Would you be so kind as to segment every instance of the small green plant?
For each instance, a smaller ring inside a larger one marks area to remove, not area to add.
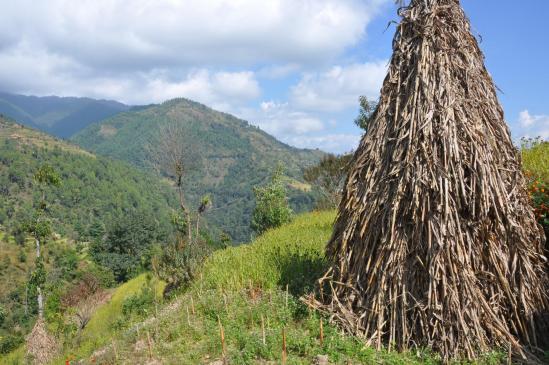
[[[371,123],[372,117],[377,106],[377,103],[371,101],[365,96],[360,96],[359,101],[360,107],[359,114],[355,120],[355,124],[360,128],[366,132],[370,123]]]
[[[14,350],[21,345],[24,341],[24,337],[20,335],[8,335],[4,337],[0,337],[0,354],[7,354]]]
[[[269,229],[278,227],[292,220],[293,214],[288,202],[287,192],[283,178],[283,169],[279,163],[273,174],[270,181],[267,185],[253,188],[256,200],[256,206],[252,218],[251,227],[257,234],[261,234]]]
[[[129,296],[123,301],[122,308],[122,313],[126,318],[130,318],[133,316],[144,317],[151,314],[151,311],[154,306],[156,299],[156,294],[155,289],[151,282],[151,278],[147,277],[146,285],[142,288],[140,292],[133,294]]]
[[[18,255],[17,257],[20,263],[25,263],[27,260],[27,255],[23,248],[21,248],[18,253]]]

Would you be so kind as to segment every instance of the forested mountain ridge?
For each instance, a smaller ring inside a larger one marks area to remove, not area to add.
[[[0,92],[0,113],[16,120],[24,125],[38,129],[63,138],[67,138],[86,127],[90,124],[101,120],[107,118],[120,112],[130,110],[130,106],[115,101],[107,100],[98,100],[89,98],[77,97],[63,97],[53,96],[41,97],[12,94]]]
[[[186,144],[196,158],[197,165],[185,179],[185,191],[189,195],[192,205],[196,206],[201,196],[208,194],[213,198],[213,208],[208,215],[209,220],[213,225],[226,232],[237,242],[244,242],[250,239],[250,219],[254,206],[253,187],[262,183],[269,177],[276,165],[280,162],[284,165],[285,171],[291,182],[290,200],[295,211],[309,210],[313,206],[314,198],[303,183],[303,169],[317,162],[325,154],[318,150],[307,150],[295,148],[282,143],[260,129],[231,115],[213,110],[201,104],[185,99],[179,98],[138,110],[123,112],[101,122],[90,126],[73,137],[72,141],[86,149],[98,154],[130,162],[134,165],[146,169],[151,169],[151,154],[147,146],[155,143],[159,127],[173,123],[182,129],[184,137],[182,143]]]
[[[154,216],[158,223],[168,229],[171,207],[176,201],[175,194],[169,185],[160,181],[157,177],[134,168],[127,163],[91,154],[72,144],[18,124],[0,115],[0,225],[4,226],[8,233],[18,235],[21,225],[28,218],[39,199],[40,194],[34,183],[33,176],[41,165],[48,164],[60,174],[62,183],[59,188],[47,187],[46,193],[50,203],[50,214],[55,223],[56,232],[66,237],[81,241],[86,240],[90,230],[95,225],[107,225],[112,219],[126,214],[131,211],[138,211]]]

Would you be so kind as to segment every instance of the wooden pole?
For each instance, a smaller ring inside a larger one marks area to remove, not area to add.
[[[221,346],[222,352],[222,356],[223,364],[227,363],[226,362],[226,347],[224,330],[219,316],[218,317],[218,322],[220,334]]]
[[[288,301],[289,291],[289,287],[287,283],[286,287],[285,300],[286,309],[288,306]]]
[[[115,359],[115,362],[119,361],[118,360],[118,355],[115,341],[113,339],[112,343],[113,351]]]
[[[147,336],[148,348],[149,354],[149,358],[151,361],[153,357],[152,350],[152,345],[150,335],[148,329],[147,332]]]
[[[282,332],[282,365],[286,365],[287,361],[287,356],[286,337],[285,330],[283,327]]]
[[[262,337],[262,341],[263,345],[266,345],[266,341],[265,324],[264,317],[265,316],[261,315],[261,323]]]
[[[319,323],[320,331],[320,338],[319,336],[320,341],[320,345],[322,346],[324,341],[324,337],[323,322],[322,318],[320,318],[320,325]]]
[[[228,307],[227,298],[225,292],[223,292],[223,296],[224,306],[226,312],[228,315]]]

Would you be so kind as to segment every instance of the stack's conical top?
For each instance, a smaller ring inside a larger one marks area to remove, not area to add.
[[[544,237],[529,204],[518,153],[511,140],[493,82],[484,65],[484,59],[458,0],[413,0],[409,6],[400,9],[401,20],[393,44],[394,52],[372,121],[355,154],[345,188],[328,253],[334,264],[324,279],[324,288],[330,288],[315,305],[327,311],[347,330],[364,337],[370,345],[395,347],[399,348],[428,347],[441,354],[444,359],[463,357],[475,358],[481,353],[497,348],[510,349],[516,354],[524,354],[525,345],[535,345],[542,337],[542,317],[549,307],[547,296],[549,291],[543,247]]]

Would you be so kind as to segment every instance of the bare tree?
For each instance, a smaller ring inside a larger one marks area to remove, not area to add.
[[[183,128],[175,122],[160,125],[154,139],[146,148],[149,154],[153,166],[158,173],[165,175],[173,180],[178,192],[179,200],[179,205],[186,220],[187,224],[186,228],[188,241],[192,242],[191,214],[186,202],[183,186],[184,177],[196,166],[198,160],[196,155],[189,146],[188,144],[184,143],[185,135]]]

